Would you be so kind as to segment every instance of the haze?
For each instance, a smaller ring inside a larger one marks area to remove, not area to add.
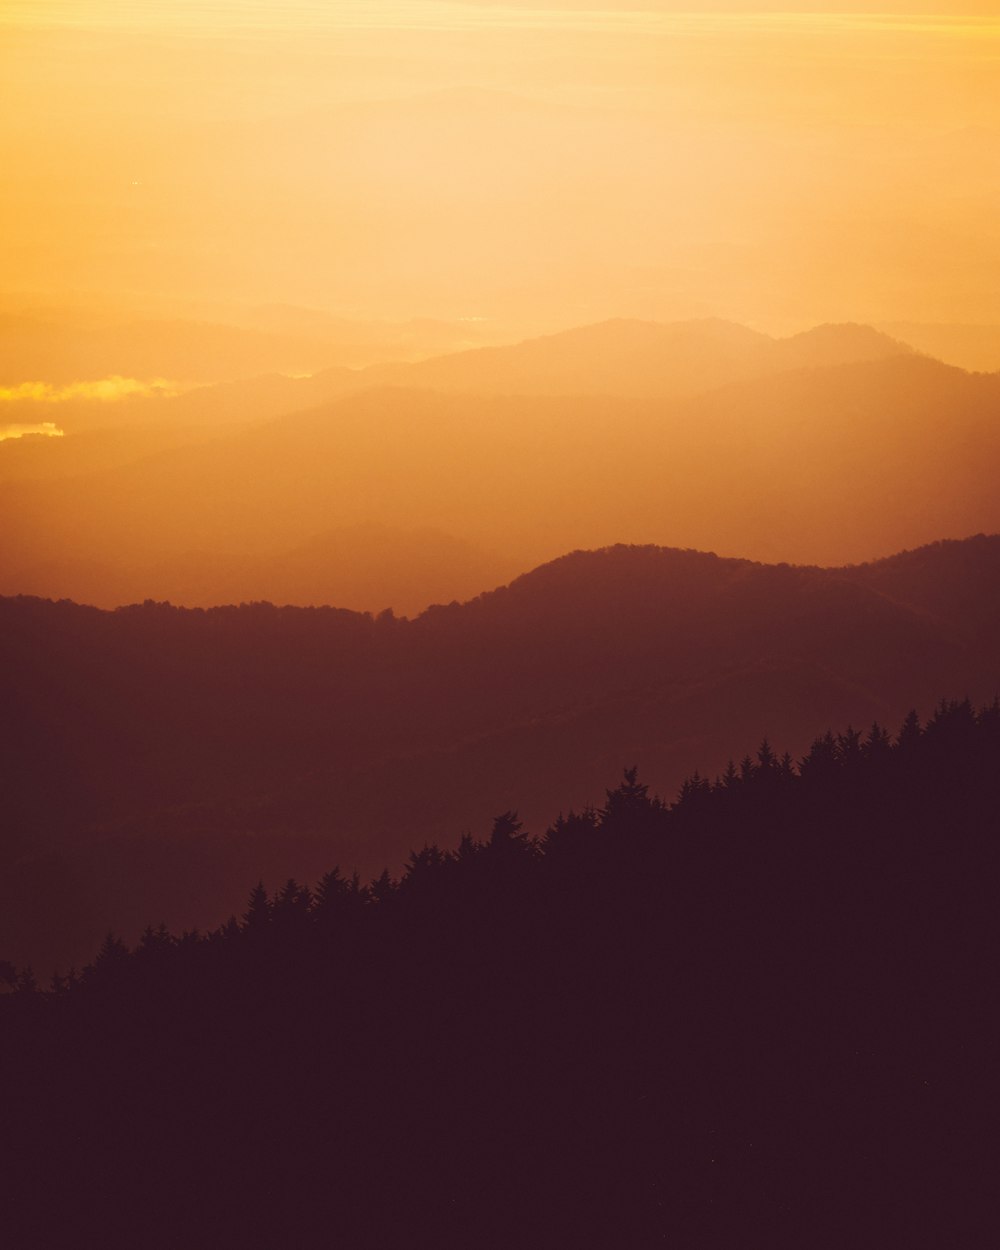
[[[998,528],[1000,269],[1000,22],[982,12],[750,12],[745,9],[452,3],[43,3],[3,5],[0,157],[9,173],[0,203],[4,263],[0,305],[0,593],[70,597],[105,607],[150,598],[203,606],[254,599],[416,613],[432,602],[468,598],[573,549],[627,542],[689,547],[758,560],[838,564]]]
[[[778,331],[841,320],[990,324],[1000,321],[1000,296],[991,276],[1000,260],[997,56],[1000,24],[972,2],[946,15],[677,13],[660,4],[606,11],[592,4],[347,3],[79,4],[6,2],[0,20],[3,90],[0,151],[8,177],[0,210],[5,290],[85,306],[200,311],[280,301],[372,318],[485,318],[526,333],[623,315],[669,320],[711,314]]]

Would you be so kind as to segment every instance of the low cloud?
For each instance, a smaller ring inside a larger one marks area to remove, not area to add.
[[[146,381],[115,375],[106,378],[73,382],[62,386],[38,381],[23,382],[13,386],[0,386],[0,403],[32,401],[42,403],[57,403],[70,400],[81,400],[114,401],[135,396],[167,396],[177,393],[177,387],[165,379],[157,378]]]
[[[28,435],[40,435],[50,437],[64,437],[64,431],[56,426],[54,422],[40,422],[42,423],[28,424],[22,423],[18,424],[0,425],[0,442],[9,439],[15,439]]]

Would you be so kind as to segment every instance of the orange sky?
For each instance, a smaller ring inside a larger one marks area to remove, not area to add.
[[[1000,263],[1000,21],[986,17],[826,14],[675,13],[660,3],[640,12],[623,6],[429,3],[123,3],[6,0],[0,9],[0,158],[9,176],[0,203],[4,297],[42,293],[51,301],[121,302],[149,308],[289,302],[367,317],[468,316],[522,320],[526,330],[623,314],[671,319],[712,313],[783,331],[825,320],[1000,321],[1000,293],[992,277]]]
[[[648,541],[763,559],[840,563],[996,526],[995,380],[897,356],[897,339],[976,370],[1000,363],[1000,122],[1000,19],[970,14],[763,13],[365,0],[127,4],[119,0],[0,0],[0,429],[5,429],[0,589],[115,603],[153,596],[208,603],[254,598],[413,610],[432,600],[468,596],[572,547]],[[476,347],[615,319],[634,318],[524,349],[537,368],[507,370],[480,353],[459,380],[390,371],[380,385],[440,389],[444,396],[355,394],[380,382],[332,370]],[[825,322],[888,323],[889,341],[843,329],[785,348],[730,322],[783,337]],[[677,342],[646,323],[694,321]],[[288,415],[321,406],[315,428]],[[274,374],[319,375],[296,389]],[[608,377],[587,374],[592,357],[609,365]]]

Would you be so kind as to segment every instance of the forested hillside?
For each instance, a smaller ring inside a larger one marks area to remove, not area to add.
[[[18,1149],[3,1160],[4,1224],[24,1246],[89,1243],[110,1247],[437,1246],[857,1246],[975,1244],[992,1187],[986,1097],[997,1041],[993,1019],[1000,784],[1000,703],[977,711],[965,702],[942,704],[924,727],[911,714],[894,740],[880,727],[821,736],[798,765],[765,743],[713,783],[692,774],[673,804],[656,800],[631,768],[598,808],[564,814],[533,839],[511,811],[496,817],[489,839],[415,851],[399,880],[386,873],[368,884],[334,869],[313,883],[253,888],[245,911],[208,933],[175,935],[152,924],[132,950],[111,934],[89,966],[42,993],[24,970],[0,1004],[6,1130]]]

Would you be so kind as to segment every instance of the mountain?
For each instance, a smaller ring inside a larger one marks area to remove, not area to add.
[[[828,325],[785,339],[777,339],[730,322],[710,319],[663,324],[633,320],[612,320],[506,346],[487,347],[404,365],[376,365],[361,371],[358,381],[370,386],[418,387],[447,392],[535,395],[605,395],[672,398],[692,395],[726,384],[798,368],[883,359],[912,352],[912,348],[866,326]]]
[[[879,325],[878,329],[887,334],[904,340],[918,350],[946,362],[971,371],[994,372],[1000,370],[1000,324],[988,324],[894,322]]]
[[[374,390],[275,419],[235,427],[128,462],[54,480],[9,480],[0,499],[0,592],[67,595],[108,607],[141,591],[143,598],[182,592],[186,602],[218,603],[223,584],[244,599],[294,592],[376,611],[420,607],[410,587],[385,578],[366,602],[346,598],[351,586],[339,580],[319,544],[312,569],[280,585],[270,571],[282,554],[329,533],[357,529],[355,565],[367,558],[363,535],[372,527],[457,536],[483,552],[492,552],[504,569],[531,567],[576,546],[598,547],[619,541],[679,545],[772,561],[837,564],[1000,527],[1000,375],[971,375],[915,354],[835,366],[801,368],[728,385],[687,400],[491,396]],[[439,555],[428,552],[425,563],[443,599],[467,597],[466,565],[447,578]],[[227,561],[240,577],[221,583],[213,596],[212,579]]]
[[[688,551],[637,546],[571,554],[465,604],[434,608],[414,620],[259,604],[202,611],[151,603],[111,612],[26,598],[0,599],[0,632],[9,661],[0,677],[4,866],[0,949],[19,962],[67,962],[92,950],[109,924],[124,930],[161,917],[174,927],[200,925],[238,908],[247,879],[316,876],[335,862],[373,874],[429,839],[447,842],[515,805],[533,827],[567,804],[599,803],[624,764],[639,763],[646,780],[668,796],[694,767],[722,771],[728,757],[765,735],[799,753],[831,724],[898,723],[912,704],[926,711],[943,695],[989,700],[1000,686],[1000,537],[980,537],[857,568],[771,566]]]
[[[354,326],[354,336],[379,337],[386,363],[351,368],[351,351],[332,342],[320,358],[326,367],[305,376],[288,376],[252,337],[261,325],[323,325],[349,339],[353,323],[281,309],[263,309],[252,323],[246,353],[253,366],[231,366],[226,352],[216,352],[216,375],[227,380],[176,391],[170,381],[149,393],[124,394],[113,402],[84,393],[63,394],[57,404],[7,397],[3,402],[0,425],[54,418],[67,437],[58,449],[29,439],[16,449],[7,446],[0,457],[0,478],[67,476],[66,466],[76,465],[77,472],[131,460],[144,453],[203,439],[207,430],[284,415],[369,390],[390,387],[488,395],[604,395],[674,398],[692,395],[729,383],[802,368],[890,358],[913,349],[864,325],[821,326],[786,339],[775,339],[738,325],[712,319],[668,324],[622,320],[603,322],[505,346],[482,347],[411,362],[408,357],[428,355],[428,346],[485,335],[485,328],[451,323],[417,322],[395,326]],[[110,357],[95,368],[75,361],[65,344],[51,348],[55,359],[70,360],[64,380],[115,375],[137,378],[189,376],[173,369],[169,359],[132,360],[125,334],[123,354],[113,366]],[[215,352],[217,333],[239,338],[242,328],[179,323],[204,353]],[[14,351],[18,369],[47,378],[53,370]],[[148,328],[151,352],[168,350],[156,324]],[[17,324],[7,335],[18,343]],[[502,337],[511,333],[498,326],[493,332]]]
[[[454,341],[462,331],[470,340],[487,332],[483,326],[419,321],[394,326],[355,324],[312,311],[278,306],[251,310],[242,328],[173,321],[175,339],[183,326],[200,351],[215,352],[216,372],[228,380],[179,390],[169,381],[144,389],[135,378],[190,376],[198,370],[177,368],[170,358],[171,335],[160,336],[157,322],[147,326],[150,352],[166,353],[155,359],[133,360],[129,343],[141,334],[138,327],[80,325],[71,321],[0,311],[0,326],[12,354],[7,373],[15,384],[29,376],[47,380],[59,402],[0,393],[0,427],[52,418],[65,437],[58,439],[25,438],[9,441],[0,452],[0,481],[57,479],[125,464],[172,447],[197,444],[238,425],[272,418],[384,386],[493,394],[514,391],[530,394],[677,394],[713,387],[746,373],[794,368],[804,358],[836,363],[908,350],[866,327],[824,327],[778,342],[743,327],[712,320],[666,325],[637,321],[611,321],[498,348],[464,351],[436,357],[415,369],[408,359]],[[275,360],[252,336],[277,332],[316,332],[322,327],[334,339],[321,363],[340,362],[307,376],[260,372]],[[393,362],[368,368],[348,367],[355,359],[344,345],[357,339],[358,352],[367,334]],[[113,400],[88,392],[86,383],[68,391],[58,386],[88,377],[123,377],[121,393]],[[235,366],[217,341],[220,333],[237,341],[244,331],[251,336],[245,350],[254,367]],[[109,340],[102,351],[87,364],[84,342],[100,332]],[[33,334],[49,353],[36,359],[29,346]],[[106,354],[117,340],[123,345],[115,364]]]

